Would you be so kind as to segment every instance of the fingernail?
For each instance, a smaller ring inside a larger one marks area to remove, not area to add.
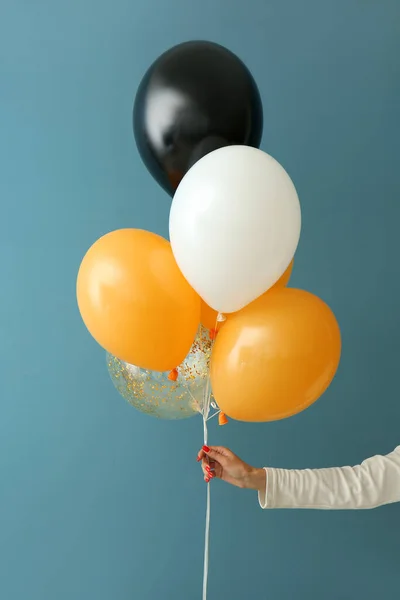
[[[210,448],[208,446],[204,445],[203,447],[203,451],[207,453],[211,452],[210,451]]]
[[[209,478],[211,479],[215,477],[215,475],[214,474],[210,472],[209,474]]]
[[[200,462],[201,458],[200,460],[200,457],[197,456],[196,460],[198,461],[196,462]]]
[[[206,477],[208,478],[205,479],[206,483],[209,483],[210,479],[211,478]]]
[[[209,473],[211,470],[210,466],[208,465],[206,465],[205,468]]]

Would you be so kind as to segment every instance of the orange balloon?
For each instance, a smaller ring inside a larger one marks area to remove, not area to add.
[[[208,329],[214,329],[216,326],[216,324],[218,313],[210,307],[201,299],[201,324]],[[268,294],[273,291],[281,288],[286,287],[290,279],[293,268],[294,259],[292,259],[291,263],[279,280],[263,295]],[[230,315],[224,315],[228,318]]]
[[[196,334],[200,318],[200,299],[180,272],[172,253],[170,243],[154,233],[133,229],[124,229],[112,232],[99,239],[88,251],[81,264],[77,281],[77,301],[84,323],[97,342],[110,353],[122,360],[145,369],[164,371],[173,369],[183,361],[190,349]]]
[[[263,296],[228,319],[218,336],[213,349],[211,365],[211,379],[213,394],[221,410],[229,416],[237,420],[254,422],[271,421],[286,418],[302,411],[318,399],[331,383],[339,364],[341,349],[341,340],[339,327],[332,311],[321,299],[307,292],[295,289],[285,288]]]

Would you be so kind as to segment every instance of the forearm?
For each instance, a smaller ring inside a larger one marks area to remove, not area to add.
[[[387,456],[376,456],[365,461],[360,466],[314,470],[294,471],[279,469],[266,469],[265,486],[262,488],[260,475],[258,475],[259,486],[257,487],[262,508],[303,508],[326,509],[368,509],[395,502],[400,501],[400,447]]]

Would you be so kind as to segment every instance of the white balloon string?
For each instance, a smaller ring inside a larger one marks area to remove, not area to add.
[[[207,600],[208,577],[209,569],[209,549],[210,527],[211,508],[210,485],[208,481],[207,486],[206,515],[205,530],[204,562],[203,577],[203,589],[202,600]],[[211,387],[210,372],[208,374],[202,410],[204,438],[204,445],[208,446],[208,429],[207,422],[211,417],[209,416],[211,401]],[[216,321],[214,332],[214,339],[211,346],[212,349],[216,334],[218,330],[218,324],[224,320],[223,315],[219,314]],[[219,411],[212,416],[216,416],[220,411]]]
[[[203,579],[203,591],[202,600],[207,600],[208,575],[209,567],[209,544],[210,524],[211,508],[210,487],[210,483],[207,483],[207,497],[206,512],[205,535],[204,560]],[[203,425],[204,433],[204,445],[208,445],[208,430],[207,423],[210,399],[209,386],[209,378],[208,378],[204,401]]]
[[[211,508],[210,485],[208,481],[207,486],[206,515],[205,530],[204,558],[203,577],[203,587],[202,600],[207,600],[208,577],[209,565],[209,544],[210,524]],[[211,397],[210,390],[210,376],[208,374],[204,396],[203,407],[203,442],[205,446],[208,444],[208,429],[207,422],[209,414]]]
[[[209,421],[220,414],[222,412],[221,410],[217,410],[217,411],[212,414],[212,415],[208,417],[207,421]]]

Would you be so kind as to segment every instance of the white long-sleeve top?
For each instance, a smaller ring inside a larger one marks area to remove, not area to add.
[[[287,470],[266,468],[266,488],[264,492],[259,494],[259,501],[262,508],[287,508],[320,509],[369,509],[400,501],[400,446],[387,456],[375,456],[354,467],[333,468],[312,470]]]

